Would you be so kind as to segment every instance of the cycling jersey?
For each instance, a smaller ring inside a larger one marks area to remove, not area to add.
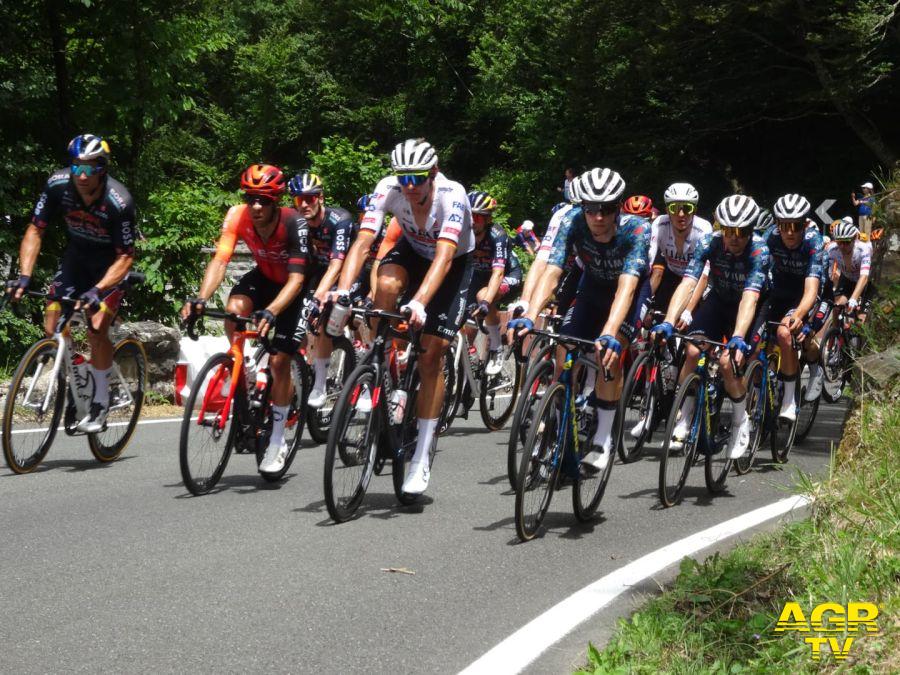
[[[308,226],[308,246],[311,257],[322,272],[327,268],[331,260],[343,260],[349,250],[353,237],[353,222],[350,213],[341,208],[323,207],[325,212],[322,223],[317,227]]]
[[[736,256],[725,250],[723,233],[719,231],[705,236],[695,248],[693,257],[685,271],[685,276],[698,280],[702,276],[705,264],[709,262],[709,288],[723,301],[738,304],[744,291],[749,290],[760,294],[765,289],[769,272],[769,252],[764,241],[754,235],[747,243],[742,253]]]
[[[647,273],[650,236],[650,227],[646,219],[628,214],[618,214],[615,234],[609,242],[601,243],[592,236],[581,207],[576,206],[567,213],[560,225],[548,263],[562,268],[570,251],[574,251],[583,264],[585,276],[603,285],[614,286],[622,274],[642,277]]]
[[[711,224],[705,219],[695,216],[686,233],[684,244],[680,249],[677,244],[675,229],[668,215],[661,215],[654,220],[651,226],[651,234],[649,259],[653,267],[662,266],[682,278],[697,245],[705,235],[711,234],[713,230]]]
[[[780,298],[802,296],[805,278],[816,278],[821,280],[823,269],[823,240],[817,229],[806,228],[802,241],[796,248],[790,249],[784,242],[779,229],[775,227],[765,241],[770,253],[771,267],[772,294]]]
[[[537,247],[539,243],[533,230],[525,230],[521,226],[516,230],[516,234],[514,240],[514,244],[520,248],[526,249],[529,245],[533,248]]]
[[[376,188],[360,228],[378,233],[382,229],[385,213],[389,212],[395,216],[401,228],[403,236],[410,244],[416,254],[433,261],[438,241],[447,241],[456,247],[454,258],[466,255],[474,249],[474,236],[471,225],[471,211],[465,189],[461,184],[448,179],[439,172],[434,179],[434,200],[424,228],[420,228],[416,223],[409,203],[404,195],[396,177],[392,175],[381,180]]]
[[[480,242],[476,239],[475,247],[472,252],[474,276],[479,279],[490,274],[495,269],[506,269],[507,259],[510,251],[509,238],[503,230],[496,226],[490,226],[485,232]]]
[[[553,213],[547,227],[547,229],[542,239],[536,254],[536,260],[548,261],[553,248],[553,244],[556,238],[561,223],[566,214],[574,208],[573,204],[568,204]]]
[[[112,177],[106,176],[99,198],[89,206],[85,205],[78,192],[69,169],[61,169],[51,174],[33,212],[32,223],[43,231],[56,219],[61,218],[66,224],[68,236],[67,251],[74,252],[73,260],[93,269],[108,269],[117,255],[133,255],[135,234],[135,211],[133,199],[127,189]]]
[[[836,264],[842,276],[855,282],[859,280],[860,276],[869,276],[872,256],[872,244],[868,242],[863,242],[856,239],[854,245],[852,253],[845,257],[836,242],[831,242],[827,248],[828,262],[829,269],[833,264]]]
[[[248,205],[237,205],[230,208],[225,218],[221,235],[216,248],[215,260],[227,264],[233,253],[238,237],[247,244],[260,271],[269,280],[282,285],[287,281],[288,274],[294,272],[304,273],[309,260],[307,224],[305,219],[292,209],[284,207],[279,207],[279,222],[267,241],[263,241],[252,223]]]

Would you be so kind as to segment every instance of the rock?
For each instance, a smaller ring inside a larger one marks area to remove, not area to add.
[[[867,377],[873,379],[877,387],[882,387],[894,376],[900,373],[900,346],[894,346],[886,351],[861,357],[857,360],[856,365]]]
[[[180,349],[179,344],[182,334],[176,329],[153,321],[126,322],[112,328],[111,337],[114,342],[129,337],[136,339],[143,345],[147,356],[147,379],[150,390],[162,394],[171,400],[174,392],[174,373]]]

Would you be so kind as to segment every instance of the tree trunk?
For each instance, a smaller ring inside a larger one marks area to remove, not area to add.
[[[45,11],[51,43],[57,98],[57,109],[58,135],[62,142],[74,134],[70,113],[70,97],[66,53],[67,42],[61,26],[60,15],[60,0],[47,0],[45,4]]]

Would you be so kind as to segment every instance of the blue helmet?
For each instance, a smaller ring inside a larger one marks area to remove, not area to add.
[[[68,153],[72,161],[77,161],[98,160],[98,165],[105,166],[108,161],[110,150],[108,143],[103,139],[97,136],[90,134],[81,134],[72,139],[68,145]]]
[[[373,199],[373,194],[365,194],[358,199],[357,203],[357,207],[358,211],[362,212],[367,210],[369,206]]]

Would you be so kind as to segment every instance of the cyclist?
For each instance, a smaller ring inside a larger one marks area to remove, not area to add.
[[[497,201],[486,192],[472,191],[467,194],[472,214],[472,227],[475,238],[475,247],[472,254],[473,275],[467,298],[467,308],[477,304],[477,313],[485,317],[485,324],[489,340],[489,358],[485,368],[486,375],[496,375],[502,368],[500,322],[497,306],[505,294],[500,293],[509,263],[510,245],[509,238],[502,228],[492,225],[493,213],[497,206]],[[506,283],[506,294],[511,289]]]
[[[307,271],[306,288],[303,299],[305,315],[317,315],[337,281],[353,237],[353,221],[349,212],[341,208],[326,206],[324,202],[324,188],[321,178],[314,173],[306,172],[295,176],[287,184],[296,209],[308,224],[308,244],[311,260],[311,269]],[[310,408],[319,409],[325,403],[327,375],[333,344],[331,337],[324,331],[319,331],[314,343],[314,382],[307,401]]]
[[[52,335],[62,309],[59,301],[63,298],[79,298],[77,307],[89,310],[91,327],[87,334],[91,354],[90,367],[95,386],[89,414],[77,422],[77,430],[94,434],[105,427],[109,404],[109,375],[112,367],[113,347],[108,335],[108,330],[124,294],[120,284],[126,277],[134,261],[135,209],[131,195],[121,183],[108,174],[110,149],[106,140],[91,134],[83,134],[71,139],[67,149],[71,166],[52,172],[38,200],[20,246],[18,279],[9,283],[13,301],[19,300],[29,285],[46,230],[52,224],[63,222],[67,229],[67,244],[57,271],[49,288],[44,323],[46,335]]]
[[[244,171],[241,178],[244,204],[232,206],[226,215],[214,258],[208,264],[197,296],[188,300],[181,310],[182,319],[186,320],[193,314],[202,314],[208,300],[216,291],[225,277],[226,268],[239,238],[249,247],[257,266],[244,275],[231,290],[226,307],[227,312],[253,317],[261,334],[265,336],[274,328],[275,335],[271,343],[276,352],[269,357],[269,366],[272,377],[271,392],[273,425],[269,443],[259,467],[261,473],[278,472],[283,468],[288,449],[284,439],[284,429],[292,393],[290,366],[292,356],[298,349],[306,331],[306,323],[302,316],[303,300],[301,293],[309,258],[306,221],[295,210],[277,205],[286,190],[286,180],[280,168],[271,165],[253,164]],[[235,328],[234,322],[225,322],[226,333],[231,341]]]
[[[674,324],[693,293],[707,263],[710,267],[708,278],[711,291],[701,302],[688,330],[690,334],[717,340],[724,335],[732,335],[727,343],[728,351],[719,361],[727,395],[733,402],[731,433],[727,450],[729,458],[735,459],[746,453],[749,443],[750,423],[746,408],[746,385],[732,367],[728,354],[733,354],[736,365],[740,367],[753,348],[749,345],[758,339],[760,295],[765,290],[769,271],[769,253],[764,241],[753,236],[753,229],[759,214],[759,207],[751,196],[733,195],[722,200],[716,210],[717,231],[707,235],[699,242],[669,305],[665,321],[653,328],[653,334],[668,339],[672,335]],[[692,396],[683,405],[672,437],[677,442],[683,442],[687,437],[696,401]],[[700,349],[695,345],[688,343],[679,381],[683,381],[696,367],[700,357]]]
[[[767,239],[769,235],[774,228],[775,224],[775,220],[771,212],[767,209],[760,208],[760,214],[754,227],[754,231],[755,235],[763,239]]]
[[[763,313],[763,321],[778,321],[777,340],[781,352],[780,375],[784,389],[779,417],[792,422],[796,419],[795,389],[799,375],[798,357],[792,346],[792,336],[804,342],[804,328],[820,294],[821,278],[823,272],[824,244],[818,228],[808,228],[806,217],[812,207],[806,198],[797,194],[786,194],[778,199],[774,205],[775,225],[765,240],[770,253],[772,288]]]
[[[828,251],[828,261],[835,266],[834,283],[835,306],[846,305],[848,310],[856,313],[860,324],[865,322],[868,306],[873,290],[869,280],[872,256],[872,242],[859,241],[860,231],[854,224],[842,221],[835,226],[832,234],[833,242]]]
[[[403,236],[379,264],[375,306],[381,309],[393,310],[399,297],[405,299],[402,309],[411,313],[410,325],[423,330],[418,367],[421,380],[417,402],[417,444],[402,487],[404,493],[421,495],[427,488],[430,476],[429,456],[444,396],[443,358],[463,323],[469,286],[472,278],[471,253],[475,246],[469,202],[463,185],[446,178],[439,170],[437,152],[424,139],[410,139],[396,145],[391,155],[392,174],[379,182],[342,272],[336,295],[347,295],[375,238],[384,225],[384,214],[390,212],[398,221]]]
[[[512,328],[530,330],[562,274],[565,261],[573,251],[582,261],[584,268],[574,302],[566,314],[560,333],[586,339],[597,338],[599,364],[613,376],[610,382],[598,377],[595,385],[597,429],[592,439],[590,451],[581,461],[587,469],[601,471],[607,466],[612,454],[612,431],[618,394],[621,390],[622,375],[620,354],[632,338],[639,309],[638,296],[640,285],[648,270],[650,228],[647,219],[620,212],[625,183],[619,173],[607,168],[594,168],[581,175],[577,181],[582,206],[571,208],[563,219],[556,237],[545,274],[547,282],[540,285],[525,317],[511,321]]]
[[[530,220],[525,220],[516,230],[516,235],[514,241],[515,245],[525,250],[530,254],[534,254],[539,246],[539,242],[534,231],[534,223]]]

